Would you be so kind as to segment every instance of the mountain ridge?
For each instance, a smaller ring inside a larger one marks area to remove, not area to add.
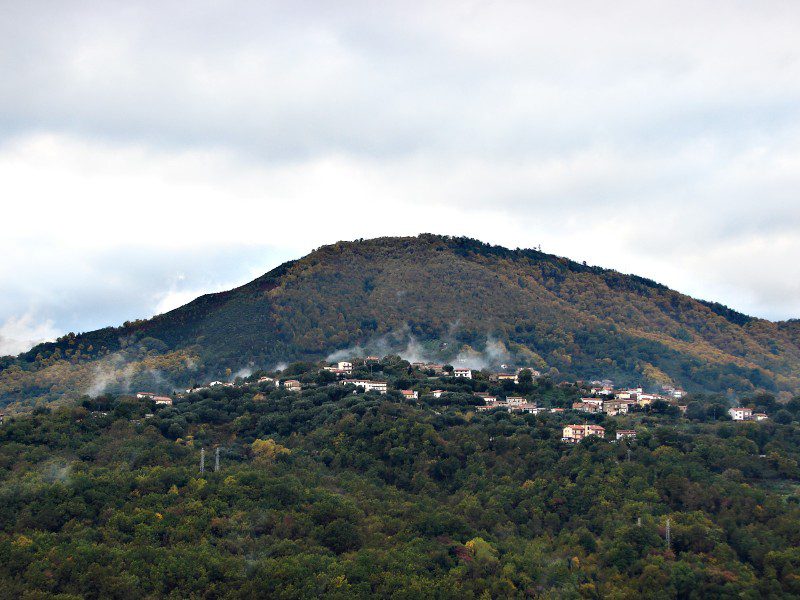
[[[227,291],[205,295],[162,315],[80,334],[71,334],[0,361],[0,398],[7,403],[28,398],[54,400],[87,391],[76,384],[110,367],[119,372],[135,364],[124,385],[146,384],[144,373],[160,372],[164,380],[179,386],[201,377],[269,367],[294,360],[318,361],[336,352],[379,347],[388,351],[402,351],[412,343],[430,358],[445,361],[494,352],[513,362],[526,362],[571,378],[611,377],[627,383],[674,384],[695,390],[742,392],[761,390],[790,392],[800,389],[800,326],[791,321],[774,322],[745,315],[716,302],[694,299],[647,278],[581,263],[532,249],[509,249],[468,238],[423,234],[413,237],[389,237],[333,243],[281,265],[250,282]]]

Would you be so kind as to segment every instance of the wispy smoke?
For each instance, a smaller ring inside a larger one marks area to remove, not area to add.
[[[123,357],[121,353],[116,353],[108,357],[105,357],[95,363],[92,368],[92,373],[91,382],[86,392],[90,396],[97,396],[111,390],[125,392],[130,390],[131,379],[136,371],[135,367]]]
[[[455,364],[473,369],[496,368],[503,364],[515,364],[515,358],[508,350],[504,343],[489,336],[486,341],[483,351],[478,351],[470,347],[463,348],[456,357]]]
[[[48,483],[64,483],[68,481],[71,473],[71,469],[70,465],[66,465],[53,463],[49,463],[43,466],[42,475],[43,480]]]
[[[460,345],[454,337],[460,323],[456,321],[450,325],[446,334],[439,339],[424,343],[411,334],[408,327],[379,336],[365,343],[338,350],[328,355],[327,361],[332,362],[349,358],[363,357],[368,355],[383,356],[395,353],[410,362],[451,362],[457,365],[477,369],[498,368],[502,365],[528,366],[530,351],[525,351],[522,356],[510,350],[505,343],[491,336],[487,336],[482,351],[466,345]]]
[[[244,378],[249,377],[253,372],[253,368],[245,367],[240,369],[232,375],[232,380],[235,380],[237,378]]]
[[[127,393],[133,391],[133,386],[155,392],[168,392],[182,387],[174,381],[168,372],[152,366],[152,351],[148,344],[136,342],[129,338],[120,341],[123,349],[92,363],[90,381],[84,393],[90,396],[95,396],[107,393]],[[184,362],[188,371],[197,369],[196,359],[188,356]]]

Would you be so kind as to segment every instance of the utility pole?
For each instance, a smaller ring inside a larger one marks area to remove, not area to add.
[[[219,470],[219,460],[220,448],[216,446],[215,453],[215,457],[214,472],[218,472]]]
[[[205,465],[205,453],[204,448],[201,448],[200,469],[200,473],[202,474],[204,473]]]
[[[667,518],[666,523],[665,537],[666,545],[667,549],[670,550],[671,548],[671,539],[670,524],[670,520],[671,519]]]

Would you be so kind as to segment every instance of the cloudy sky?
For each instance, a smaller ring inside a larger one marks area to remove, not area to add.
[[[239,285],[291,258],[340,239],[429,232],[466,235],[511,247],[532,247],[655,279],[679,290],[770,319],[800,317],[800,3],[795,1],[433,2],[41,2],[1,2],[0,47],[0,353],[20,352],[37,340],[161,313],[204,293]]]

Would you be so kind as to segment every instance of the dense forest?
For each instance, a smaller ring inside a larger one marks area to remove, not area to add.
[[[339,385],[313,364],[290,364],[280,375],[303,381],[304,391],[292,393],[254,376],[234,387],[219,386],[176,398],[172,407],[127,395],[86,396],[74,406],[41,407],[0,424],[0,588],[8,598],[350,598],[374,596],[400,598],[790,598],[800,593],[800,397],[782,405],[767,393],[744,400],[777,416],[765,422],[733,423],[725,417],[726,397],[716,394],[693,394],[685,417],[666,404],[615,417],[571,413],[513,414],[503,411],[477,413],[475,391],[520,394],[542,406],[569,407],[581,391],[545,378],[518,384],[434,377],[412,370],[398,357],[388,357],[373,370],[395,388],[409,386],[421,392],[419,400],[405,400],[395,390],[383,395]],[[571,447],[560,441],[563,425],[586,420],[605,426],[608,439],[591,438]],[[639,435],[636,441],[613,441],[616,429],[632,429]],[[439,399],[427,393],[436,388],[451,392]],[[205,450],[205,471],[200,473],[201,449]]]
[[[165,391],[202,381],[298,360],[317,360],[342,350],[385,353],[409,348],[431,360],[449,363],[459,358],[481,364],[506,362],[558,373],[565,378],[610,378],[622,384],[673,384],[689,390],[736,394],[769,391],[786,400],[800,388],[800,339],[796,322],[775,323],[742,315],[720,304],[695,300],[649,280],[575,262],[534,250],[511,250],[464,238],[424,235],[412,238],[386,238],[337,243],[285,264],[241,288],[202,297],[165,315],[83,334],[70,334],[16,357],[0,357],[0,403],[27,405],[143,386]]]

